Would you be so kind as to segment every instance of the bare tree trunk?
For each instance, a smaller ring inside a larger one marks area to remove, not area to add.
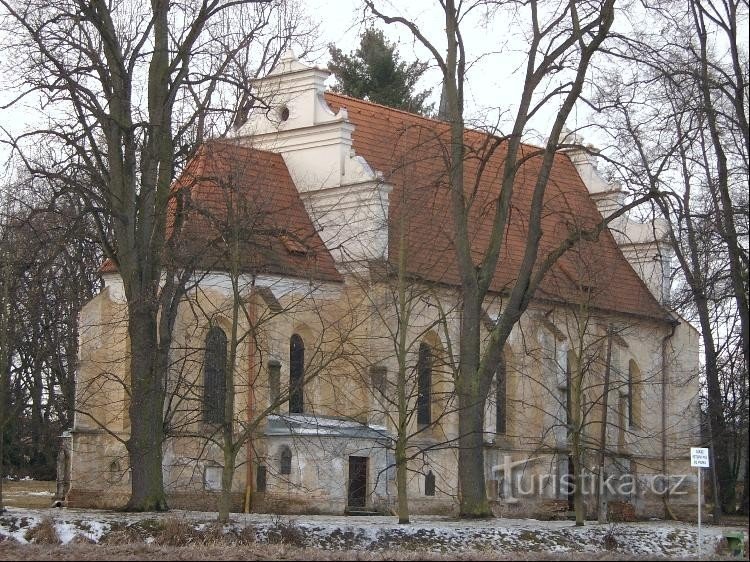
[[[395,451],[396,472],[397,482],[398,512],[399,524],[407,524],[410,522],[407,485],[408,471],[406,452],[406,429],[404,428],[398,433]]]
[[[742,498],[740,506],[741,512],[744,515],[748,515],[750,511],[750,447],[746,442],[745,447],[745,463],[744,486]]]
[[[398,417],[396,421],[397,429],[397,438],[395,451],[398,503],[398,515],[400,524],[405,524],[410,522],[408,499],[408,460],[406,450],[408,436],[409,412],[409,406],[406,392],[407,378],[407,366],[406,362],[407,350],[406,338],[408,319],[404,279],[405,271],[400,270],[398,279],[399,301],[400,312],[399,319],[399,329],[397,349],[398,361],[397,384],[397,401]],[[401,236],[402,246],[400,260],[403,261],[405,253],[403,251],[403,232]]]
[[[132,494],[125,510],[136,511],[164,511],[168,509],[162,475],[162,446],[164,438],[163,410],[164,404],[164,380],[157,364],[158,349],[156,349],[157,333],[156,304],[139,302],[130,307],[128,329],[130,337],[131,359],[131,372],[138,375],[131,379],[131,401],[129,409],[131,424],[131,434],[127,444],[130,461],[132,484]]]
[[[610,383],[611,365],[612,339],[612,328],[610,325],[607,330],[607,347],[602,399],[602,413],[599,452],[599,467],[597,493],[597,517],[598,523],[606,523],[608,507],[605,486],[604,488],[605,474],[606,445],[607,429],[608,407],[608,399]]]
[[[486,492],[483,455],[477,455],[477,451],[483,451],[484,409],[484,401],[471,396],[466,392],[459,389],[458,394],[460,415],[459,416],[459,479],[461,502],[460,516],[468,518],[483,518],[492,516]]]
[[[224,439],[225,446],[223,451],[224,461],[222,471],[221,486],[221,490],[218,503],[218,515],[217,520],[221,523],[227,523],[229,520],[229,514],[231,509],[232,499],[231,495],[236,461],[236,456],[231,446],[229,447],[226,446],[226,439]]]
[[[585,339],[586,335],[585,322],[578,318],[577,334],[578,342],[577,356],[573,365],[569,356],[567,361],[568,381],[568,436],[573,464],[574,478],[573,498],[576,526],[583,526],[585,522],[585,505],[583,499],[583,462],[584,448],[583,444],[582,401],[585,354]]]
[[[737,231],[735,210],[730,191],[728,162],[717,116],[718,102],[713,99],[712,88],[716,82],[709,69],[709,43],[705,18],[714,18],[700,2],[694,0],[691,5],[696,28],[700,42],[700,83],[703,100],[703,107],[709,127],[715,159],[717,180],[712,189],[715,202],[717,219],[716,224],[723,238],[729,258],[728,264],[733,293],[737,304],[737,309],[740,320],[742,347],[746,368],[750,365],[750,313],[748,305],[748,276],[747,261],[743,266],[740,238]],[[741,86],[737,91],[735,102],[738,108],[735,115],[738,122],[743,123],[744,142],[748,142],[747,123],[744,119],[743,91]],[[733,49],[737,47],[736,28],[730,36]],[[734,78],[742,84],[742,71],[735,67],[737,74]],[[729,499],[728,495],[722,499],[723,506],[734,511],[734,505],[729,506],[723,501]],[[738,14],[734,13],[730,18],[736,27]],[[734,490],[731,495],[733,500]]]
[[[716,469],[719,487],[715,495],[724,513],[735,513],[735,478],[733,473],[729,449],[729,438],[724,417],[723,399],[718,368],[718,358],[712,334],[707,301],[700,296],[695,303],[698,312],[701,328],[703,335],[708,409],[707,413],[710,421],[710,436],[716,462]]]
[[[5,471],[4,460],[5,428],[8,415],[7,411],[10,364],[10,340],[9,333],[11,308],[9,303],[10,293],[9,285],[11,277],[10,259],[5,253],[5,244],[1,244],[0,249],[1,273],[0,282],[0,514],[5,511],[2,482]],[[4,238],[7,233],[0,232],[4,236],[0,239],[0,243],[5,242]],[[8,203],[3,210],[7,213],[10,209]]]
[[[236,466],[236,458],[242,442],[236,442],[234,434],[235,414],[235,371],[237,364],[239,342],[239,332],[240,310],[242,306],[242,296],[239,284],[241,272],[240,264],[239,235],[240,228],[239,217],[236,213],[234,198],[230,192],[228,214],[231,222],[230,261],[230,272],[232,287],[232,318],[229,355],[225,369],[225,393],[224,414],[222,426],[222,446],[224,458],[222,474],[222,486],[218,514],[218,521],[222,523],[228,522],[231,505],[231,497],[234,474]],[[248,393],[251,378],[253,374],[248,372]],[[253,330],[252,324],[248,329]]]

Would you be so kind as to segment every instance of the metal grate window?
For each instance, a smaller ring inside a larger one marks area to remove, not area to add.
[[[432,349],[428,344],[424,342],[420,344],[418,361],[417,366],[418,388],[417,403],[417,424],[427,425],[431,423],[431,394],[433,358]]]
[[[223,423],[225,415],[226,383],[227,337],[225,333],[220,327],[214,326],[208,332],[205,343],[204,370],[204,380],[203,413],[204,421],[208,423]]]
[[[289,413],[303,413],[304,407],[304,397],[303,393],[304,375],[304,343],[302,338],[297,334],[293,334],[290,339],[290,366]]]

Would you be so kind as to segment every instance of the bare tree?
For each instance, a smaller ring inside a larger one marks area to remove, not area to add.
[[[744,394],[747,387],[748,337],[748,208],[746,188],[748,173],[748,96],[747,47],[738,28],[749,12],[745,1],[718,2],[695,0],[685,4],[658,3],[635,15],[649,20],[636,35],[622,38],[622,48],[616,52],[617,73],[601,83],[599,101],[606,117],[605,128],[615,139],[616,155],[623,181],[630,185],[660,190],[666,195],[656,200],[655,213],[666,220],[667,235],[673,248],[683,289],[675,295],[673,303],[686,317],[695,318],[700,328],[703,346],[708,417],[719,487],[718,504],[728,513],[735,511],[735,487],[742,456],[747,457],[747,445],[732,445],[733,436],[746,434],[747,404]],[[746,510],[748,483],[742,504]],[[649,32],[658,26],[659,34]]]
[[[215,140],[204,145],[181,179],[179,189],[186,190],[185,223],[177,259],[190,263],[195,276],[181,306],[181,332],[175,335],[176,346],[171,368],[167,420],[171,439],[190,439],[205,443],[199,449],[210,457],[212,448],[220,451],[221,487],[218,504],[219,521],[228,520],[237,468],[247,463],[245,508],[251,507],[253,466],[263,453],[262,431],[268,415],[277,414],[286,403],[290,413],[302,413],[313,402],[303,399],[311,382],[343,363],[348,365],[349,341],[361,323],[351,306],[344,306],[321,290],[335,272],[332,260],[310,221],[297,221],[306,213],[289,180],[282,186],[272,168],[282,166],[280,156]],[[290,368],[290,384],[281,386],[280,373],[269,367],[270,347],[281,324],[291,318],[305,318],[311,332],[303,343],[302,380],[295,380]],[[270,286],[264,275],[284,275]],[[248,449],[247,461],[240,461],[241,450]],[[293,292],[283,287],[296,281]],[[217,276],[227,281],[223,284],[211,280]]]
[[[208,0],[180,5],[159,1],[147,5],[91,3],[75,0],[54,3],[3,0],[4,55],[22,70],[18,75],[16,104],[25,99],[38,99],[48,110],[49,122],[6,142],[11,142],[32,175],[53,178],[85,198],[96,222],[104,252],[117,268],[123,280],[128,307],[128,329],[131,351],[130,435],[127,445],[132,473],[132,491],[129,510],[163,510],[167,508],[162,479],[161,448],[164,437],[163,412],[171,333],[170,314],[181,297],[179,271],[165,266],[163,257],[172,237],[179,233],[179,223],[167,228],[167,210],[177,196],[170,188],[178,170],[203,139],[228,127],[234,109],[228,99],[242,100],[248,84],[240,80],[274,63],[280,51],[296,32],[296,14],[282,9],[285,4],[277,2]],[[49,158],[40,161],[28,146],[49,146]],[[274,25],[284,14],[292,14],[278,26]]]
[[[482,414],[499,356],[512,330],[529,304],[546,273],[565,252],[581,239],[595,239],[606,223],[576,226],[558,247],[542,250],[540,245],[545,194],[556,152],[561,145],[563,127],[581,94],[592,59],[600,50],[609,33],[614,17],[614,2],[561,2],[541,8],[535,0],[526,4],[491,5],[490,16],[507,9],[519,15],[526,9],[521,20],[528,24],[526,61],[522,93],[508,135],[498,134],[489,152],[502,151],[504,159],[490,214],[492,218],[488,244],[481,248],[473,248],[471,231],[472,190],[485,168],[479,164],[477,177],[467,177],[467,160],[472,152],[465,143],[464,92],[470,60],[462,34],[461,22],[469,12],[484,6],[484,2],[458,3],[449,0],[440,6],[445,18],[445,37],[431,39],[413,20],[383,12],[375,1],[365,2],[371,13],[385,22],[403,26],[430,52],[443,77],[446,117],[451,127],[445,166],[454,225],[455,253],[460,275],[462,309],[459,359],[460,371],[456,378],[459,416],[459,448],[461,516],[484,517],[491,515],[486,496],[484,475]],[[523,255],[485,352],[480,348],[480,326],[483,305],[496,273],[507,239],[506,234],[519,169],[531,159],[536,160],[530,207],[526,211],[527,230]],[[557,113],[544,148],[528,151],[521,143],[530,121],[546,104],[557,105]],[[552,75],[564,77],[552,85],[548,80]],[[440,44],[448,44],[443,52]]]
[[[392,444],[396,481],[399,523],[405,524],[410,522],[409,495],[410,473],[418,472],[425,480],[425,495],[434,496],[441,485],[436,484],[436,467],[425,461],[431,455],[455,446],[449,427],[455,406],[452,384],[456,367],[453,358],[451,327],[456,319],[455,294],[423,279],[410,277],[404,261],[407,254],[403,236],[395,252],[397,264],[392,268],[385,264],[360,281],[372,312],[372,335],[364,354],[360,374],[371,395],[372,406],[370,416],[393,430],[396,439]],[[366,359],[374,355],[376,362]],[[420,460],[425,469],[419,467]]]
[[[10,214],[10,199],[7,194],[3,194],[3,207],[0,219],[0,261],[2,265],[0,271],[0,513],[5,511],[2,489],[2,473],[5,469],[5,440],[6,426],[9,418],[8,405],[8,392],[10,380],[11,344],[11,334],[10,330],[12,322],[11,314],[12,310],[11,303],[13,292],[11,283],[13,278],[11,254],[10,256],[8,219]]]

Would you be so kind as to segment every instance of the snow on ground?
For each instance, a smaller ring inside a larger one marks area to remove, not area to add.
[[[614,551],[632,555],[680,557],[695,555],[697,528],[694,524],[659,521],[599,525],[589,521],[585,527],[575,527],[572,521],[543,521],[528,519],[500,519],[468,521],[439,517],[417,516],[410,525],[398,525],[396,517],[294,516],[284,516],[257,514],[233,514],[231,522],[223,531],[252,530],[257,541],[270,542],[291,533],[301,545],[332,550],[351,549],[376,551],[397,548],[442,553],[490,550],[506,552],[602,552],[607,541]],[[97,543],[112,530],[132,526],[152,532],[144,540],[151,543],[165,521],[177,519],[202,533],[216,519],[213,513],[174,510],[165,514],[139,514],[71,509],[29,509],[13,508],[0,516],[0,535],[9,536],[22,543],[27,543],[26,533],[45,518],[52,518],[62,543],[67,544],[77,536]],[[727,527],[704,526],[704,552],[713,554]]]

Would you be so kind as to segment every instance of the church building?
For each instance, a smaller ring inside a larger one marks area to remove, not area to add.
[[[412,513],[456,514],[459,499],[458,414],[453,384],[460,340],[460,278],[455,256],[452,213],[445,160],[450,135],[447,123],[326,91],[327,71],[305,65],[288,52],[273,71],[253,84],[262,106],[245,115],[227,138],[206,143],[177,180],[169,229],[181,229],[171,260],[192,272],[175,320],[166,393],[163,474],[170,507],[215,510],[228,448],[219,427],[231,411],[236,466],[232,491],[233,509],[285,513],[393,513],[397,502],[396,443],[402,434],[408,460],[407,491]],[[624,214],[593,242],[580,242],[555,263],[507,342],[485,410],[484,456],[488,498],[498,516],[547,516],[572,511],[571,479],[583,487],[587,512],[597,512],[596,478],[602,471],[612,484],[606,493],[610,508],[642,518],[693,508],[696,491],[688,452],[699,441],[698,333],[668,308],[670,251],[660,222],[640,223]],[[63,437],[67,457],[65,501],[67,506],[118,507],[126,504],[131,487],[125,442],[129,434],[129,347],[125,295],[117,269],[104,263],[105,288],[80,312],[80,352],[74,425]],[[557,246],[573,229],[590,227],[625,203],[624,190],[600,176],[593,149],[570,148],[556,154],[544,202],[541,254]],[[523,256],[531,198],[541,159],[538,147],[523,145],[504,246],[484,309],[483,330],[488,335],[513,284]],[[465,177],[473,251],[486,249],[503,169],[505,144],[496,136],[467,128]],[[574,480],[574,431],[583,468]]]

